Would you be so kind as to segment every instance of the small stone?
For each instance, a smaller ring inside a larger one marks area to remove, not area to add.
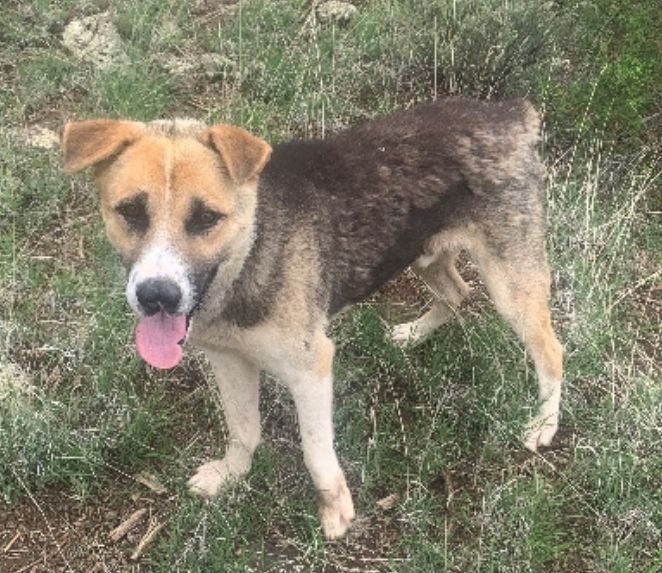
[[[66,27],[63,33],[63,45],[70,50],[74,56],[81,60],[89,62],[100,69],[106,67],[114,61],[123,57],[121,37],[113,23],[109,12],[104,12],[99,14],[71,21]]]
[[[380,509],[384,510],[388,510],[392,508],[399,499],[399,495],[397,493],[393,493],[377,501],[376,504]]]
[[[330,0],[317,6],[316,15],[320,22],[332,22],[340,24],[346,24],[358,13],[358,9],[352,3],[335,0]]]

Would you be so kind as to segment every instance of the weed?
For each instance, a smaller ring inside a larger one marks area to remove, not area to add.
[[[580,3],[412,1],[377,0],[358,4],[358,14],[347,23],[317,22],[303,3],[254,0],[231,3],[123,0],[116,2],[12,0],[0,12],[0,98],[5,120],[0,129],[0,494],[0,548],[22,531],[16,550],[0,555],[0,570],[15,571],[44,555],[43,568],[54,570],[65,561],[89,571],[114,553],[105,540],[109,523],[100,519],[80,543],[60,542],[70,511],[96,516],[145,501],[167,523],[154,548],[134,567],[142,571],[481,571],[658,571],[661,515],[659,344],[659,228],[654,222],[659,171],[652,126],[659,62],[651,56],[652,4],[598,0]],[[227,440],[215,393],[206,383],[207,368],[194,353],[170,374],[153,373],[135,357],[119,262],[106,242],[89,178],[64,178],[56,154],[30,147],[20,133],[34,122],[58,130],[67,118],[105,116],[149,120],[171,114],[240,124],[275,142],[292,137],[320,137],[360,120],[451,93],[485,97],[530,96],[545,113],[545,157],[549,166],[549,247],[553,277],[553,316],[567,356],[562,427],[553,447],[533,457],[521,452],[520,429],[535,406],[534,373],[525,351],[489,304],[470,264],[461,269],[475,288],[474,296],[456,318],[420,347],[403,351],[388,340],[384,317],[402,312],[399,298],[410,300],[422,290],[403,282],[390,294],[359,305],[333,323],[333,337],[337,345],[335,423],[339,456],[357,503],[358,521],[346,540],[327,545],[320,535],[313,491],[300,454],[294,410],[288,394],[266,375],[261,402],[265,436],[249,476],[210,505],[188,496],[184,483],[199,462],[221,453]],[[77,60],[61,44],[62,31],[72,18],[92,15],[111,6],[124,54],[102,71]],[[167,499],[151,496],[130,478],[137,470],[158,473],[172,493]],[[167,62],[186,56],[196,62],[211,54],[215,68],[176,76]],[[40,529],[52,550],[29,554],[27,539]],[[62,494],[47,521],[42,507],[55,493]],[[33,506],[38,519],[28,527],[17,519]],[[130,569],[122,556],[115,569]]]

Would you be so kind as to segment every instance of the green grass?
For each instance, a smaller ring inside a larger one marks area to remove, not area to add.
[[[102,71],[75,59],[60,42],[63,27],[74,17],[91,15],[110,6],[107,2],[11,2],[0,12],[0,104],[4,110],[0,141],[0,549],[15,535],[1,525],[60,494],[61,508],[40,515],[31,528],[57,535],[67,524],[57,513],[133,509],[150,494],[130,479],[139,470],[154,473],[170,489],[167,497],[150,496],[150,508],[166,525],[135,571],[183,571],[578,572],[656,572],[662,570],[662,472],[659,319],[659,150],[648,126],[655,119],[655,62],[648,54],[652,2],[639,2],[627,12],[617,1],[614,19],[600,17],[604,1],[558,5],[535,2],[370,1],[358,3],[359,15],[346,25],[306,25],[309,3],[248,0],[231,9],[206,3],[122,0],[111,4],[125,55]],[[522,450],[519,433],[535,405],[535,375],[520,343],[499,318],[480,287],[457,318],[419,348],[403,351],[388,341],[383,317],[403,311],[384,297],[359,305],[334,323],[332,333],[337,345],[335,422],[338,452],[356,501],[358,520],[346,540],[327,544],[320,535],[314,492],[302,461],[293,406],[287,393],[266,376],[262,400],[265,443],[259,447],[251,474],[210,505],[188,495],[184,483],[198,463],[222,452],[227,437],[204,360],[193,352],[172,373],[156,373],[137,360],[132,341],[133,320],[125,302],[119,262],[105,240],[89,176],[64,177],[59,153],[27,146],[22,128],[35,123],[59,131],[66,119],[105,116],[147,120],[172,115],[238,123],[275,142],[295,136],[318,137],[354,122],[433,98],[436,92],[486,97],[527,96],[544,112],[546,131],[542,152],[549,167],[549,247],[553,277],[553,317],[567,354],[562,426],[553,448],[533,457]],[[100,521],[77,543],[49,553],[44,565],[56,569],[63,557],[88,571],[99,561],[98,543],[119,520]],[[208,76],[199,68],[175,77],[166,64],[171,58],[199,59],[210,51],[225,58]],[[16,562],[0,553],[0,571],[12,571]],[[382,510],[376,502],[395,493],[394,507]],[[130,553],[138,539],[120,543],[121,551]],[[117,570],[130,570],[123,557]]]

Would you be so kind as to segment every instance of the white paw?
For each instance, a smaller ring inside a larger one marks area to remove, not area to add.
[[[225,460],[215,460],[202,465],[198,468],[197,473],[189,479],[188,484],[190,491],[198,495],[209,498],[216,496],[221,490],[226,485],[238,477],[236,474],[231,473]]]
[[[417,327],[416,322],[409,322],[397,325],[392,328],[391,334],[391,338],[398,346],[405,346],[416,343],[421,338],[417,332]]]
[[[336,539],[344,535],[351,525],[355,515],[351,494],[347,486],[344,477],[341,473],[332,488],[318,491],[320,499],[319,508],[320,518],[323,531],[325,538],[329,540]]]
[[[527,426],[524,436],[524,447],[535,453],[540,446],[549,446],[551,443],[558,429],[558,414],[542,417],[538,415],[531,420]]]

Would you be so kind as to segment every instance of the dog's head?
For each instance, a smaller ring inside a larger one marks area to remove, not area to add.
[[[137,348],[143,358],[155,367],[166,368],[174,366],[182,356],[180,344],[186,336],[190,316],[200,303],[216,273],[222,271],[222,265],[237,257],[237,250],[244,253],[251,236],[256,199],[257,178],[270,156],[271,148],[266,142],[239,128],[227,125],[205,126],[194,121],[180,120],[147,123],[106,120],[94,120],[66,124],[63,139],[65,169],[71,173],[93,166],[100,197],[100,206],[109,239],[118,251],[129,273],[126,292],[129,303],[139,317],[136,333]]]

